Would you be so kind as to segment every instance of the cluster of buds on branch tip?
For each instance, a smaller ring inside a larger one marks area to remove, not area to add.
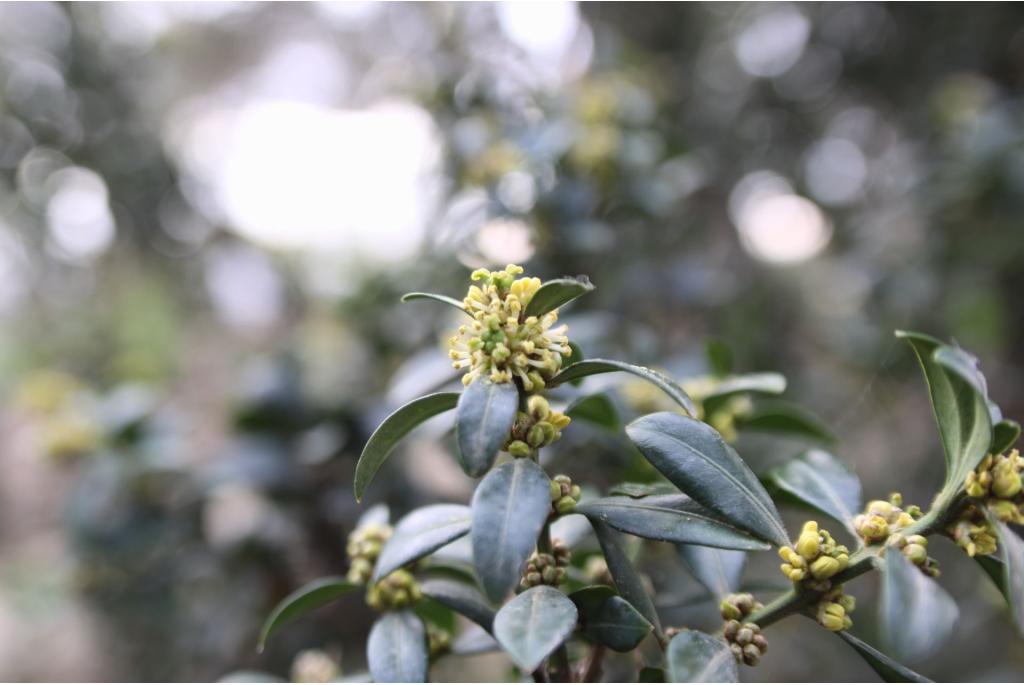
[[[551,409],[546,399],[539,395],[533,395],[527,401],[527,412],[519,411],[509,437],[503,448],[516,458],[530,457],[534,450],[547,446],[560,439],[562,429],[569,425],[571,418],[562,413]]]
[[[909,505],[906,509],[902,508],[902,495],[898,493],[891,493],[889,501],[879,500],[874,500],[868,503],[863,514],[857,515],[853,521],[854,528],[867,545],[874,544],[888,540],[890,536],[906,528],[916,522],[924,514],[917,505]]]
[[[383,545],[389,538],[392,532],[390,526],[379,524],[368,524],[352,532],[347,541],[346,552],[349,558],[350,564],[347,574],[347,579],[351,582],[362,585],[368,582],[372,576],[374,567]]]
[[[850,614],[854,611],[856,604],[855,597],[843,593],[842,585],[837,585],[821,598],[816,607],[815,615],[818,623],[830,631],[835,632],[849,629],[853,624]]]
[[[557,475],[551,480],[550,487],[551,489],[550,494],[552,515],[565,515],[573,512],[581,497],[581,490],[579,486],[572,483],[572,481],[567,475]]]
[[[828,590],[831,586],[830,578],[844,570],[849,564],[849,551],[847,547],[836,543],[827,530],[819,529],[816,521],[811,520],[805,523],[794,549],[787,546],[780,549],[779,554],[784,563],[780,567],[784,574],[795,583],[803,582],[809,589],[820,591]]]
[[[523,590],[540,585],[559,586],[567,580],[567,569],[571,561],[571,553],[567,545],[562,540],[556,539],[552,541],[552,553],[545,553],[535,552],[528,561],[525,572],[520,584]]]

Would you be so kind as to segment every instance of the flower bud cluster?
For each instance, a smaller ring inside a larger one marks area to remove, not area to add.
[[[571,479],[565,475],[557,475],[550,481],[550,496],[552,515],[563,515],[571,513],[575,508],[581,497],[581,490],[579,486],[573,484]]]
[[[478,377],[487,377],[495,383],[507,383],[518,377],[526,391],[539,391],[560,370],[563,360],[571,354],[564,325],[553,328],[557,321],[557,309],[540,316],[525,316],[525,309],[542,284],[538,278],[515,278],[524,271],[520,266],[508,265],[503,271],[491,272],[483,268],[472,273],[471,280],[480,281],[480,286],[472,285],[463,301],[464,308],[473,318],[472,324],[461,326],[457,335],[450,339],[450,357],[455,368],[467,370],[462,379],[466,386]]]
[[[382,612],[401,609],[410,606],[422,598],[421,590],[412,573],[405,569],[400,569],[391,573],[369,588],[366,597],[367,604],[376,611]]]
[[[452,633],[445,629],[427,621],[426,626],[429,653],[432,660],[433,659],[448,652],[450,649],[452,641]]]
[[[999,519],[1006,522],[1024,525],[1024,467],[1024,460],[1016,448],[1006,455],[987,455],[975,470],[968,474],[965,483],[965,490],[970,497],[983,501],[987,509]]]
[[[903,510],[902,505],[902,497],[900,493],[891,493],[889,501],[875,500],[868,503],[864,513],[857,515],[853,521],[854,528],[865,542],[870,545],[885,541],[892,535],[913,524],[922,516],[922,512],[918,506],[910,505]]]
[[[927,546],[929,541],[924,536],[918,535],[905,536],[899,533],[890,537],[887,544],[898,548],[904,556],[917,566],[927,575],[937,578],[940,574],[937,560],[928,556]]]
[[[523,590],[540,585],[558,586],[565,582],[567,575],[567,568],[571,561],[571,552],[563,541],[556,539],[552,541],[552,550],[551,554],[535,552],[530,558],[520,584]]]
[[[527,412],[519,411],[504,449],[517,458],[529,457],[534,450],[548,445],[560,439],[562,429],[569,425],[571,419],[563,413],[552,410],[546,399],[539,395],[533,395],[527,401]]]
[[[726,620],[723,630],[723,637],[729,645],[730,649],[737,661],[748,666],[756,666],[768,649],[768,643],[757,624],[748,622],[742,623],[736,619]]]
[[[818,623],[830,631],[836,632],[849,629],[853,624],[850,616],[855,609],[856,601],[854,597],[843,593],[842,585],[837,585],[821,598],[816,607],[816,618]]]
[[[753,612],[763,608],[763,604],[757,602],[752,594],[748,593],[737,593],[728,595],[720,601],[720,612],[723,619],[728,620],[741,620],[745,618]]]
[[[947,534],[970,556],[994,554],[997,550],[997,544],[996,531],[982,509],[974,505],[969,505],[947,529]]]
[[[346,550],[350,563],[346,578],[351,582],[359,584],[366,584],[372,576],[375,564],[383,545],[391,535],[391,529],[388,525],[376,524],[369,524],[352,532],[348,538]]]
[[[849,552],[847,547],[836,543],[828,531],[818,528],[817,522],[812,520],[805,523],[794,548],[784,546],[778,551],[783,563],[780,567],[784,574],[794,582],[803,582],[811,589],[823,591],[832,586],[828,579],[844,570],[849,564]]]

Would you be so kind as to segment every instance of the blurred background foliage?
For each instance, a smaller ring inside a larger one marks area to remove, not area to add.
[[[755,4],[461,4],[3,4],[0,8],[0,375],[4,396],[0,461],[0,679],[209,679],[243,668],[289,676],[295,654],[314,647],[358,673],[370,615],[355,596],[294,625],[257,656],[256,632],[270,606],[305,580],[345,570],[344,541],[360,512],[349,487],[355,460],[371,429],[395,405],[454,379],[441,344],[456,320],[429,304],[398,304],[402,291],[462,292],[472,267],[520,262],[541,277],[586,273],[598,290],[565,312],[571,336],[587,353],[657,366],[682,379],[708,372],[703,347],[712,338],[727,342],[741,371],[779,370],[789,378],[787,397],[813,409],[838,437],[832,449],[858,472],[870,497],[897,489],[924,506],[941,480],[941,454],[922,380],[893,329],[910,327],[955,340],[979,356],[993,397],[1010,417],[1024,417],[1024,229],[1024,13],[1017,5]],[[948,543],[935,551],[963,611],[956,644],[922,669],[952,680],[1021,680],[1024,644],[1014,637],[995,589]],[[370,500],[389,503],[394,517],[424,502],[467,499],[472,485],[454,464],[444,425],[422,429],[371,488]],[[749,680],[871,679],[858,657],[808,622],[793,619],[771,629],[772,652]],[[581,426],[568,430],[555,458],[565,473],[601,486],[637,475],[623,438]],[[700,626],[713,612],[682,600],[698,587],[671,553],[654,544],[642,557],[672,622]],[[740,436],[739,451],[760,471],[793,456],[800,441]],[[503,678],[501,658],[454,659],[437,667],[437,678]],[[647,401],[627,383],[608,390],[626,420]],[[857,582],[859,633],[871,638],[871,579]],[[300,660],[296,678],[330,676],[322,654]],[[775,560],[760,554],[747,576],[776,582]]]

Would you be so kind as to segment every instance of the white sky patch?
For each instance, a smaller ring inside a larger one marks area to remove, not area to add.
[[[580,13],[576,2],[554,1],[556,2],[502,2],[497,5],[497,15],[502,32],[516,45],[523,49],[536,59],[557,61],[562,58],[571,46],[580,25]]]
[[[799,263],[815,256],[827,246],[832,234],[832,227],[825,215],[815,203],[794,193],[786,180],[772,172],[760,171],[748,175],[739,182],[730,195],[729,204],[730,215],[737,228],[741,244],[751,256],[765,262],[782,265]]]
[[[93,171],[80,167],[69,167],[54,173],[46,183],[53,190],[46,206],[48,246],[55,257],[72,262],[88,262],[100,255],[109,248],[115,237],[115,223],[109,206],[107,186],[101,177]]]

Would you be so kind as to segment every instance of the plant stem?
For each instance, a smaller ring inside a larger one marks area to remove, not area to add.
[[[602,669],[602,661],[605,651],[605,647],[600,644],[595,644],[591,649],[580,673],[579,682],[597,682],[601,675]]]

